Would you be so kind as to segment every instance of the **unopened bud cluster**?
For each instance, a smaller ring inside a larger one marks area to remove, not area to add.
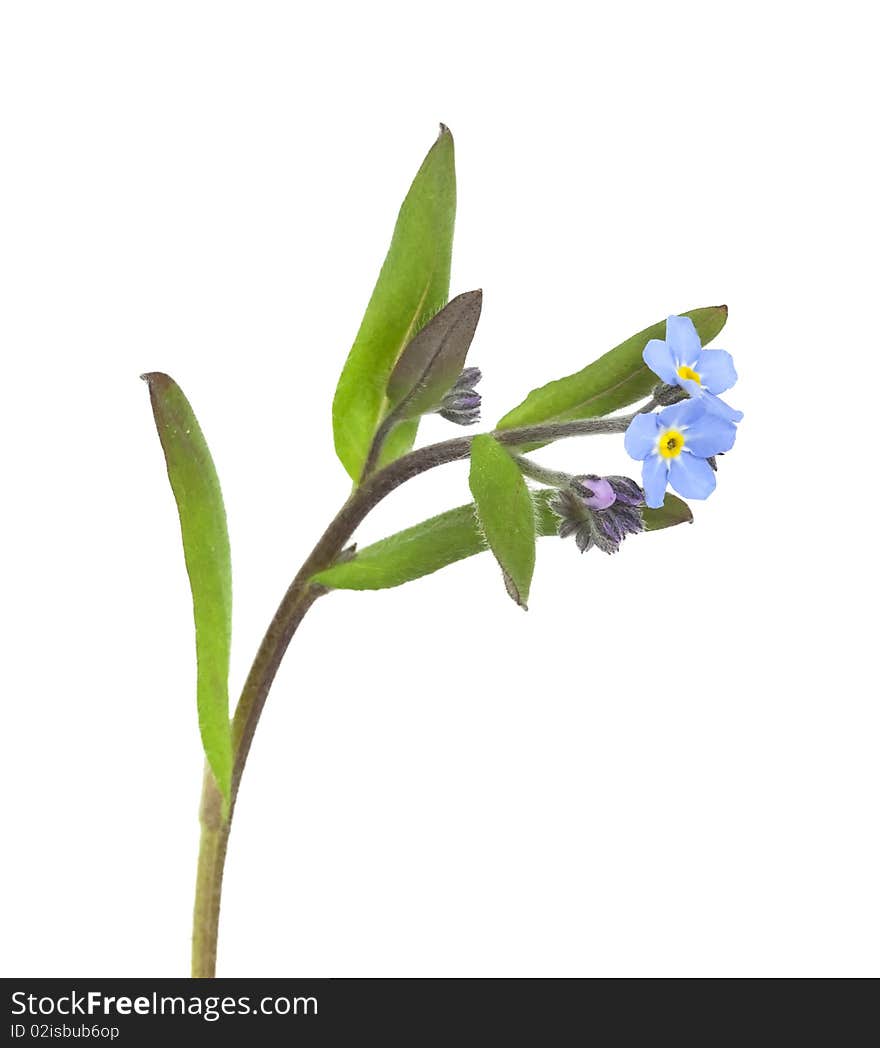
[[[480,381],[482,377],[480,369],[476,367],[468,367],[463,370],[453,386],[444,397],[438,412],[444,419],[459,425],[471,425],[480,420],[481,396],[473,389]]]
[[[580,475],[572,478],[569,488],[559,490],[549,502],[550,507],[560,518],[558,533],[563,538],[574,535],[577,546],[583,552],[595,547],[608,554],[618,552],[621,543],[628,534],[635,534],[645,529],[641,509],[644,505],[644,492],[633,480],[620,476]]]

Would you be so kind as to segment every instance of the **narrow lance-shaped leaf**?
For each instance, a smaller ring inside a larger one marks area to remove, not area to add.
[[[489,546],[500,564],[508,593],[517,604],[526,609],[535,560],[535,542],[536,534],[535,515],[531,496],[519,468],[506,450],[489,434],[474,437],[471,448],[471,465],[469,481],[479,520]]]
[[[191,588],[195,626],[197,665],[197,701],[200,732],[207,760],[226,803],[230,800],[232,765],[232,745],[228,706],[228,681],[231,639],[231,563],[225,511],[220,486],[211,455],[193,411],[182,391],[170,377],[160,372],[143,375],[148,385],[153,413],[179,515],[185,560]]]
[[[448,511],[363,548],[353,557],[324,570],[314,577],[314,581],[332,589],[373,590],[395,587],[429,574],[456,562],[485,551],[488,547],[477,520],[475,505],[467,504]],[[668,492],[662,508],[642,510],[646,531],[655,531],[692,521],[692,514],[686,502]],[[548,505],[554,490],[541,490],[532,494],[538,536],[556,536],[560,520]]]
[[[397,361],[388,382],[387,394],[389,410],[399,419],[414,418],[435,409],[461,373],[480,317],[482,302],[482,291],[476,290],[457,296],[422,328],[408,344]]]
[[[453,139],[448,129],[441,125],[441,132],[419,170],[402,205],[386,257],[360,327],[339,380],[333,404],[334,441],[338,456],[355,483],[359,480],[377,426],[386,413],[385,393],[389,376],[401,352],[423,325],[445,304],[448,297],[456,197]],[[397,426],[384,445],[382,464],[409,450],[415,438],[418,420],[414,419]]]
[[[660,379],[643,363],[642,352],[650,339],[664,339],[666,324],[664,320],[634,335],[578,372],[533,390],[520,405],[508,412],[498,423],[497,429],[506,429],[552,421],[561,421],[602,416],[621,409],[649,395]],[[727,306],[714,306],[692,310],[681,315],[691,318],[704,345],[718,335],[727,320]]]

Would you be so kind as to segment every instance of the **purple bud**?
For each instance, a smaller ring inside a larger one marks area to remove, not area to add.
[[[634,534],[644,530],[644,524],[642,516],[640,512],[637,508],[622,505],[618,502],[613,509],[609,512],[613,514],[618,526],[623,534],[632,533]]]
[[[459,411],[443,409],[438,412],[442,418],[455,424],[465,426],[474,424],[479,421],[479,410],[467,411]]]
[[[623,537],[623,532],[617,522],[615,515],[611,513],[602,513],[597,515],[598,524],[606,536],[614,542],[619,543]]]
[[[574,535],[577,546],[583,552],[595,547],[607,554],[617,553],[621,543],[628,534],[635,534],[644,530],[644,523],[640,507],[644,504],[642,489],[634,482],[624,477],[601,478],[595,475],[582,475],[572,478],[569,488],[557,490],[548,505],[560,519],[558,531],[562,538]]]
[[[634,481],[629,478],[621,476],[608,476],[607,479],[614,491],[618,501],[631,506],[640,506],[644,505],[644,493],[641,487]]]
[[[594,543],[593,533],[589,523],[584,523],[578,529],[575,538],[576,544],[581,553],[587,552],[591,548]]]
[[[444,406],[446,410],[457,411],[468,411],[481,407],[481,395],[473,391],[466,392],[454,392],[447,395],[444,399]]]
[[[594,475],[581,475],[573,478],[573,485],[587,507],[594,510],[605,510],[615,502],[616,496],[614,489],[608,480]],[[581,494],[585,491],[590,491],[589,495]]]
[[[463,370],[453,386],[454,390],[466,390],[471,389],[477,385],[482,379],[482,373],[478,367],[468,367]]]
[[[472,387],[476,385],[482,377],[479,367],[468,367],[463,370],[452,387],[443,398],[440,407],[436,410],[444,419],[459,425],[470,425],[475,423],[480,419],[481,396]]]

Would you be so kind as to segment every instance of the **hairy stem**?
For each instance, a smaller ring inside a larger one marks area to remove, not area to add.
[[[519,455],[513,455],[514,460],[524,475],[538,482],[551,487],[562,488],[569,488],[573,476],[567,473],[546,468],[541,466],[525,456]]]
[[[206,978],[214,977],[223,873],[232,815],[251,744],[270,689],[292,637],[310,607],[326,590],[310,581],[316,573],[332,565],[368,513],[391,492],[410,479],[432,468],[468,457],[473,436],[462,436],[412,451],[383,468],[366,476],[361,485],[352,492],[302,565],[283,598],[263,638],[245,682],[232,722],[234,761],[232,783],[232,800],[228,816],[223,818],[220,794],[209,770],[205,771],[201,811],[201,836],[194,911],[192,976]],[[634,415],[624,417],[549,423],[492,433],[496,440],[509,447],[552,441],[572,436],[624,432]]]

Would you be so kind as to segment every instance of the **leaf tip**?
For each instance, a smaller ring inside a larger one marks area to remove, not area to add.
[[[481,287],[461,294],[456,297],[458,301],[474,310],[479,318],[482,310],[483,296],[483,291]]]
[[[428,156],[440,156],[448,158],[448,162],[452,164],[455,150],[455,145],[453,136],[448,126],[440,121],[438,134],[429,152]]]
[[[519,607],[524,611],[528,611],[528,605],[521,595],[518,587],[508,572],[502,568],[502,573],[503,579],[507,593],[516,604]]]
[[[155,385],[166,386],[171,384],[173,380],[167,374],[160,372],[150,372],[144,373],[139,376],[148,386],[151,390]]]

